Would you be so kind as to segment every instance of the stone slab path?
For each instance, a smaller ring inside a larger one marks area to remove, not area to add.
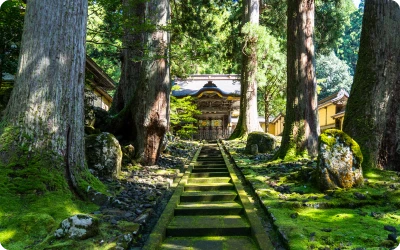
[[[225,153],[220,151],[219,144],[206,144],[199,150],[179,184],[154,230],[143,249],[155,249],[170,250],[174,249],[219,250],[241,249],[245,250],[260,249],[273,249],[272,245],[256,214],[255,209],[249,201]]]

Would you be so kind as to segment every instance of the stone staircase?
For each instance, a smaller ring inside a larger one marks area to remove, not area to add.
[[[205,144],[197,156],[197,159],[187,173],[181,180],[182,188],[179,192],[179,197],[175,199],[171,198],[171,202],[175,204],[170,213],[169,219],[165,220],[165,227],[159,236],[159,244],[155,244],[150,242],[158,237],[150,236],[147,244],[144,249],[161,249],[165,250],[180,249],[205,249],[210,250],[229,249],[241,249],[245,250],[258,249],[272,249],[267,236],[264,232],[257,232],[264,229],[259,225],[256,230],[252,226],[234,181],[232,175],[237,178],[233,171],[228,169],[224,157],[217,144]],[[169,213],[167,208],[164,213]],[[264,237],[267,239],[260,239]]]

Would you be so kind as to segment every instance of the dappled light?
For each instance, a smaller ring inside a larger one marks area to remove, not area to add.
[[[6,249],[102,249],[185,250],[356,249],[395,249],[400,242],[400,106],[400,40],[395,30],[400,30],[400,9],[397,0],[377,1],[350,0],[242,1],[97,0],[31,1],[7,0],[0,10],[0,244]]]

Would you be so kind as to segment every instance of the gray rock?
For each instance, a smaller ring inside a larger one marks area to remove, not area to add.
[[[385,230],[395,233],[397,232],[397,230],[394,226],[386,225],[384,226],[384,230]]]
[[[89,187],[88,189],[89,189],[87,193],[88,195],[89,200],[93,202],[95,204],[101,206],[105,205],[109,203],[110,197],[106,195],[99,192],[97,192]]]
[[[257,155],[258,153],[258,145],[256,144],[252,144],[251,146],[250,153],[253,155]]]
[[[388,234],[388,238],[386,239],[393,241],[393,242],[397,242],[397,235],[394,233],[390,234]]]
[[[257,145],[258,151],[257,153],[265,153],[273,151],[276,148],[277,144],[277,139],[272,135],[267,133],[261,132],[253,132],[248,135],[247,143],[246,144],[245,153],[250,154],[252,154],[252,145]]]
[[[55,231],[54,236],[57,238],[69,237],[68,238],[83,240],[97,235],[99,231],[99,225],[98,220],[88,215],[78,214],[66,219],[61,222],[60,228]]]
[[[118,141],[112,134],[108,133],[99,133],[101,134],[87,136],[85,142],[86,152],[86,156],[89,168],[95,171],[99,176],[106,177],[115,177],[120,174],[121,168],[122,154],[121,147]]]
[[[358,192],[355,192],[354,195],[357,199],[362,200],[363,200],[367,199],[366,195],[362,194]]]
[[[337,188],[350,188],[355,186],[359,186],[363,184],[363,177],[361,165],[363,158],[358,144],[342,131],[334,129],[331,129],[324,132],[319,138],[319,152],[317,170],[317,176],[319,184],[322,190],[331,190]]]
[[[142,224],[146,222],[152,213],[154,211],[151,209],[146,209],[144,213],[143,213],[138,217],[136,218],[134,222],[137,223]]]

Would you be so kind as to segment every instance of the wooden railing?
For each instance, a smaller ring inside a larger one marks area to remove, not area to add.
[[[228,139],[231,133],[229,130],[219,129],[200,129],[197,134],[195,134],[193,135],[193,139],[200,140],[211,140],[224,139]]]

